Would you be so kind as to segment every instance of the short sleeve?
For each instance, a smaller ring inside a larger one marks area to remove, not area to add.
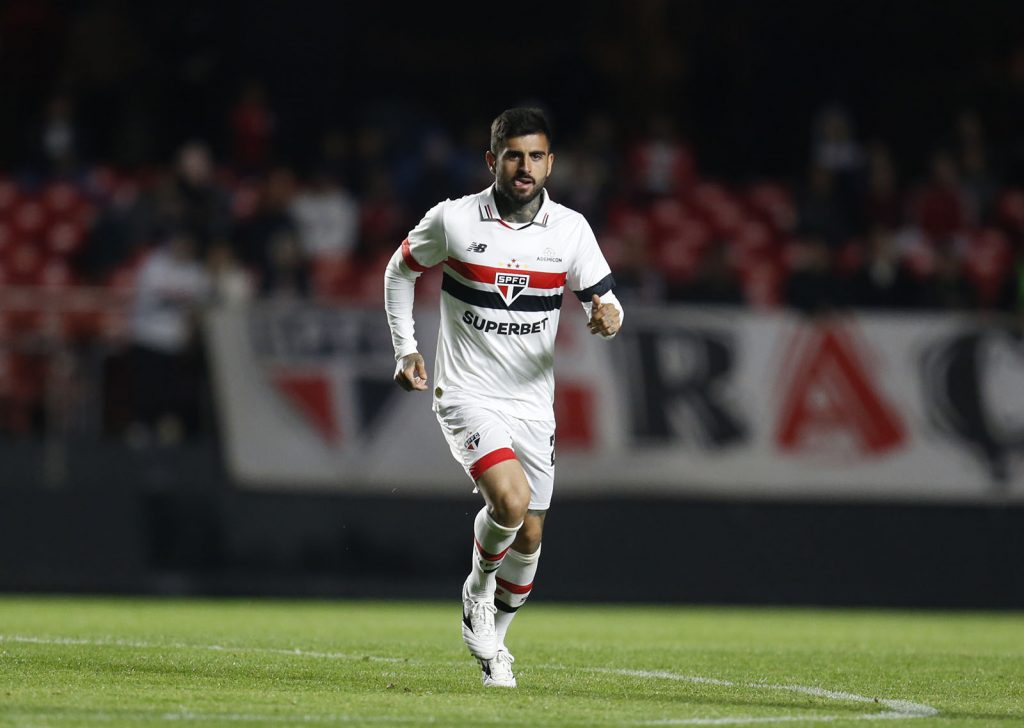
[[[444,209],[447,201],[438,204],[428,211],[420,222],[410,231],[406,239],[402,244],[402,254],[405,264],[414,271],[421,272],[438,264],[447,258],[447,241],[444,229]]]
[[[583,219],[579,231],[576,253],[571,262],[567,275],[567,283],[579,300],[586,303],[590,302],[593,294],[602,295],[614,289],[614,281],[610,268],[601,251],[590,225]]]

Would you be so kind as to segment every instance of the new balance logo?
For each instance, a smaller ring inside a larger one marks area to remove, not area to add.
[[[482,243],[472,242],[467,248],[467,252],[481,253],[485,252],[488,244]]]

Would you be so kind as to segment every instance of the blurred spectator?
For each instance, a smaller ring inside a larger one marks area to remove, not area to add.
[[[233,159],[239,171],[245,174],[258,172],[265,168],[270,156],[271,139],[276,125],[276,118],[269,106],[265,87],[257,81],[250,81],[245,84],[239,100],[230,113],[231,143]]]
[[[347,259],[355,249],[359,227],[359,207],[356,201],[327,170],[321,169],[316,172],[309,186],[301,190],[294,198],[291,204],[291,213],[297,224],[303,254],[310,258],[327,257],[337,259]]]
[[[567,141],[564,146],[559,144],[556,150],[557,172],[553,173],[549,185],[554,199],[583,214],[597,226],[606,220],[613,170],[620,161],[614,138],[614,127],[609,119],[601,115],[593,115],[587,119],[585,133]]]
[[[967,222],[966,209],[960,185],[960,179],[955,160],[948,152],[941,151],[934,154],[931,160],[931,175],[929,180],[917,193],[914,207],[915,221],[925,234],[936,241],[945,240],[962,230]]]
[[[155,203],[153,198],[143,201],[139,184],[133,180],[115,180],[113,174],[98,174],[94,177],[109,179],[96,185],[94,192],[101,204],[83,247],[74,254],[72,261],[75,271],[90,283],[103,283],[115,269],[131,260],[153,242],[157,234]]]
[[[816,167],[827,171],[830,177],[832,204],[840,210],[849,226],[855,225],[861,208],[860,202],[864,161],[864,151],[854,137],[853,123],[847,111],[840,106],[830,106],[821,111],[815,125],[812,146],[812,163]],[[836,243],[830,239],[830,244]]]
[[[238,225],[235,234],[236,248],[241,262],[256,272],[260,279],[260,291],[265,290],[265,282],[274,266],[273,240],[282,233],[296,239],[298,232],[292,209],[296,191],[296,181],[293,171],[286,167],[278,167],[270,172],[261,188],[256,213]]]
[[[899,185],[893,160],[888,148],[880,143],[869,146],[866,158],[867,162],[866,190],[864,204],[864,221],[869,229],[878,226],[895,230],[904,223],[905,205]]]
[[[201,257],[213,243],[230,239],[232,224],[230,201],[226,193],[215,180],[213,164],[209,149],[203,142],[192,141],[179,148],[173,173],[161,175],[154,189],[141,198],[135,216],[139,223],[136,232],[142,244],[149,244],[172,231],[182,231],[188,234],[197,246]]]
[[[793,246],[790,263],[790,273],[785,285],[784,299],[787,304],[803,313],[813,315],[827,313],[843,302],[844,296],[842,282],[833,270],[833,254],[830,246],[820,238],[811,237]]]
[[[925,308],[940,310],[970,309],[978,306],[977,293],[964,276],[958,253],[953,244],[947,242],[935,247],[933,269],[920,289],[920,297],[918,303]]]
[[[650,119],[647,136],[634,144],[628,155],[628,168],[632,174],[633,190],[643,198],[677,195],[687,191],[695,181],[695,165],[691,152],[679,139],[672,119],[665,115],[655,115]]]
[[[815,125],[812,154],[813,164],[827,170],[837,176],[857,172],[863,166],[863,151],[853,136],[852,123],[846,111],[839,106],[830,106],[821,111]]]
[[[217,243],[210,249],[207,259],[207,268],[210,281],[210,301],[215,305],[229,307],[241,306],[247,304],[253,299],[255,291],[252,274],[238,261],[231,246],[225,243]]]
[[[48,103],[41,130],[40,143],[46,169],[58,176],[66,175],[72,172],[78,157],[79,135],[75,125],[73,113],[73,103],[68,96],[59,95],[52,98]]]
[[[269,240],[267,265],[261,279],[260,292],[262,297],[283,300],[295,299],[308,297],[312,290],[309,267],[303,255],[299,241],[293,230],[282,228],[273,233]]]
[[[361,205],[360,240],[360,252],[364,258],[370,259],[380,254],[390,254],[401,242],[408,231],[404,211],[395,194],[391,180],[385,169],[377,167],[369,172],[367,180],[367,189]]]
[[[903,259],[892,230],[879,225],[874,229],[869,238],[865,258],[853,273],[848,284],[847,303],[853,307],[876,308],[911,308],[917,305],[922,296],[920,282]]]
[[[965,204],[968,222],[976,226],[988,224],[993,220],[995,204],[998,193],[998,185],[990,169],[987,153],[983,147],[970,147],[962,152],[961,163],[963,171],[961,193]]]
[[[196,256],[196,242],[186,231],[172,235],[162,246],[150,253],[139,269],[131,322],[132,358],[132,373],[134,388],[134,421],[128,435],[135,444],[148,444],[154,436],[160,444],[174,444],[187,434],[195,431],[198,425],[198,404],[202,370],[196,331],[198,308],[208,300],[210,292],[209,274]]]
[[[814,164],[809,171],[807,186],[798,199],[797,210],[797,233],[804,237],[813,237],[834,248],[842,244],[852,232],[852,226],[843,206],[836,197],[833,173],[827,168]]]

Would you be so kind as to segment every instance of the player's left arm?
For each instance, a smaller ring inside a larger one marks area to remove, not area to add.
[[[606,339],[614,337],[620,329],[624,318],[624,312],[621,304],[614,293],[615,282],[608,264],[589,225],[584,222],[578,230],[577,247],[567,274],[567,283],[580,301],[588,318],[588,328],[592,334],[597,334]]]

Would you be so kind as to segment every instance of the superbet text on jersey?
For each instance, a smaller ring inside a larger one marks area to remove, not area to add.
[[[492,188],[477,194],[442,202],[430,210],[402,244],[403,262],[417,273],[439,264],[444,264],[434,394],[446,403],[490,404],[515,417],[536,420],[553,420],[554,371],[554,346],[564,288],[567,284],[581,301],[589,305],[593,294],[607,295],[613,287],[612,275],[584,216],[552,201],[544,190],[544,200],[533,222],[513,225],[499,218]]]

